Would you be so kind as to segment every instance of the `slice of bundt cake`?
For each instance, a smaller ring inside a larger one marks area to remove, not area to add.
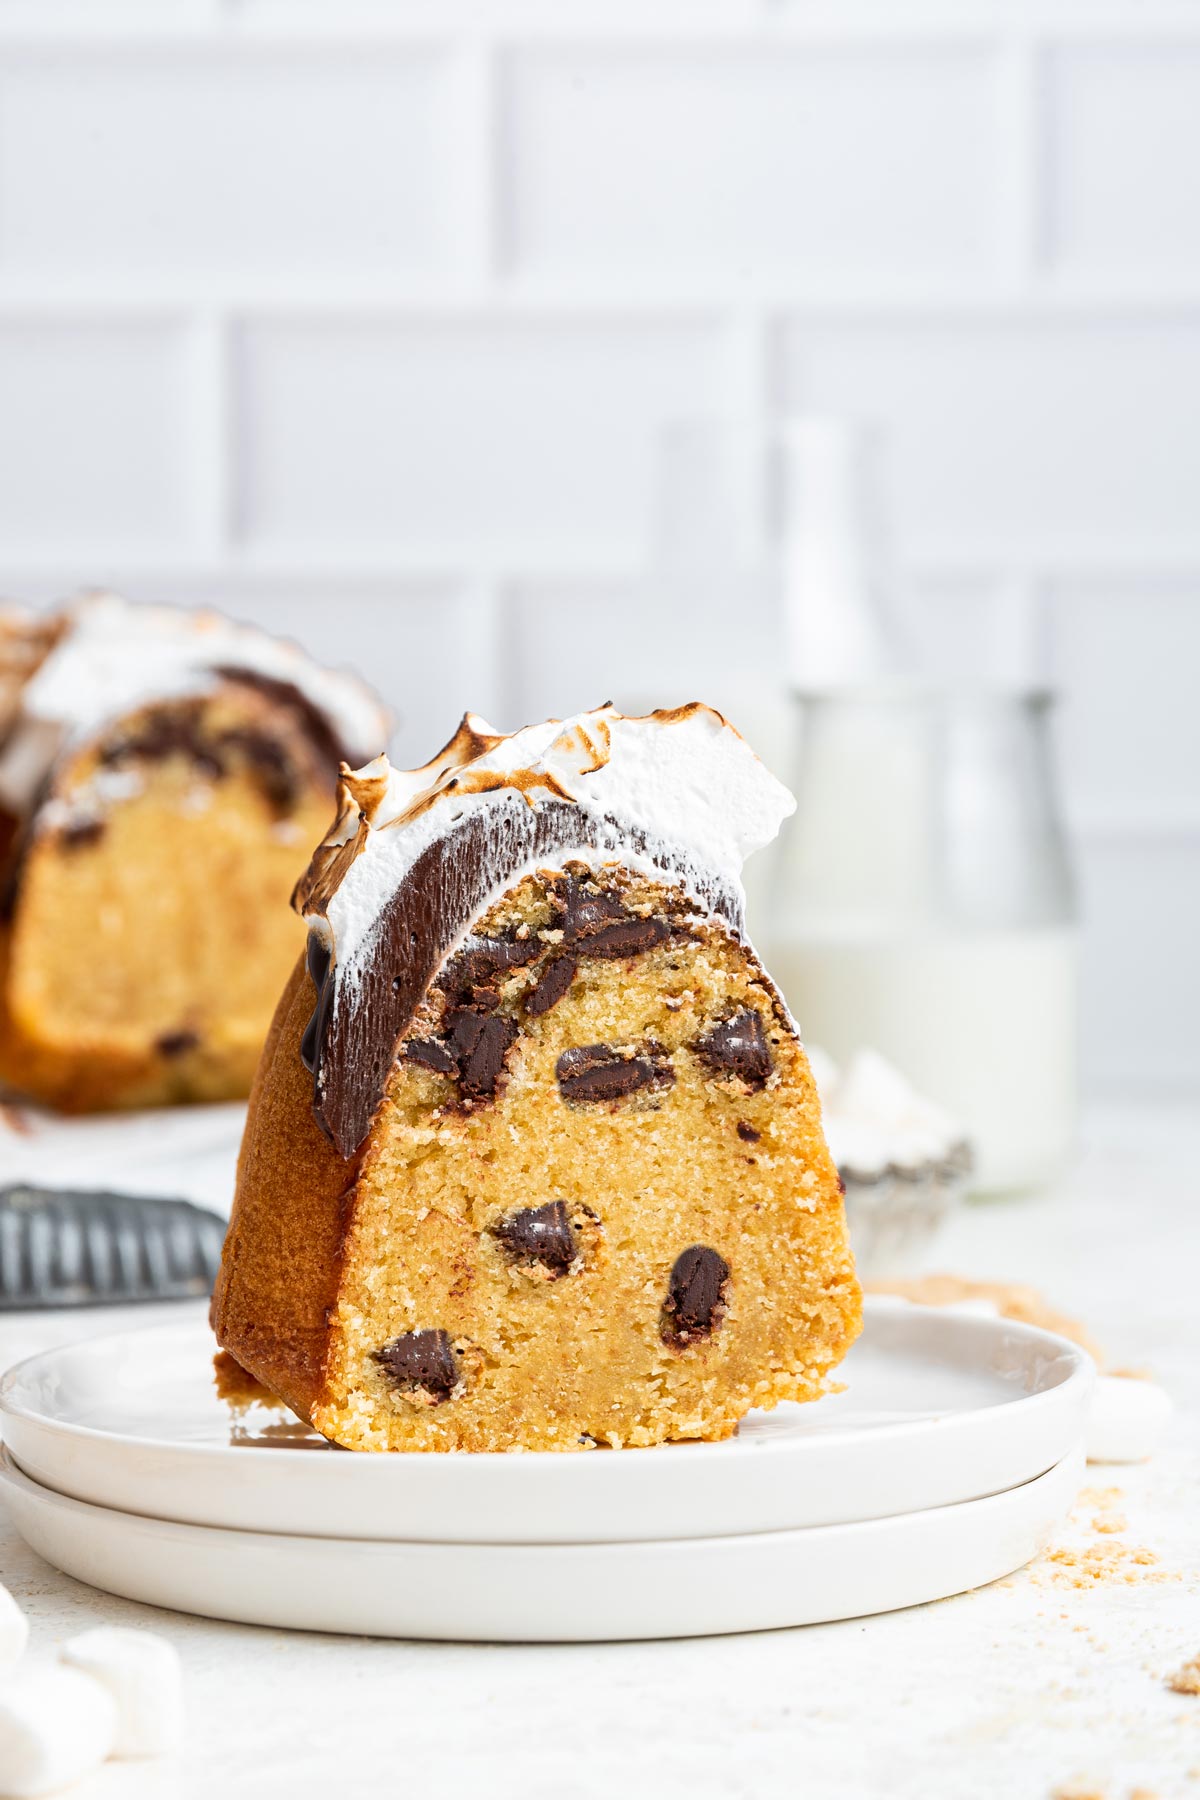
[[[0,1079],[31,1096],[72,1111],[247,1094],[280,986],[305,940],[286,902],[309,847],[329,822],[340,759],[375,754],[386,738],[388,719],[372,695],[353,678],[319,669],[296,647],[214,615],[131,605],[111,595],[93,595],[48,618],[5,617],[0,633]]]
[[[426,769],[401,774],[382,759],[344,778],[341,816],[296,892],[310,941],[279,1006],[251,1101],[234,1211],[212,1309],[217,1339],[239,1362],[334,1442],[360,1450],[556,1449],[728,1436],[748,1409],[815,1397],[860,1328],[860,1304],[836,1173],[822,1139],[818,1100],[793,1022],[742,933],[742,856],[773,837],[790,798],[719,714],[693,706],[631,719],[609,709],[499,737],[472,717]]]

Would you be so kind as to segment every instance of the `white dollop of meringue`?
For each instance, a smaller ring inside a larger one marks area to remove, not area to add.
[[[818,1045],[806,1049],[822,1102],[823,1126],[830,1151],[840,1170],[867,1176],[879,1175],[888,1168],[913,1169],[944,1160],[966,1135],[950,1116],[918,1092],[890,1062],[874,1049],[859,1049],[842,1072]]]
[[[616,863],[662,878],[669,858],[668,879],[678,881],[695,901],[705,906],[716,885],[742,900],[741,871],[746,857],[772,840],[796,802],[722,715],[700,704],[629,718],[609,707],[531,726],[505,737],[470,714],[452,743],[422,770],[396,771],[382,757],[350,781],[373,790],[370,805],[340,821],[333,841],[348,842],[362,820],[370,829],[323,908],[335,943],[339,981],[352,971],[356,958],[369,947],[376,921],[423,851],[472,814],[510,806],[515,792],[532,808],[562,800],[578,802],[581,810],[579,843],[555,855],[555,862]],[[500,870],[497,894],[527,872]]]
[[[348,673],[321,668],[297,645],[213,612],[133,603],[111,592],[94,592],[69,603],[59,615],[63,627],[52,648],[20,690],[0,759],[0,804],[20,814],[28,808],[57,757],[73,744],[82,743],[106,724],[148,703],[212,692],[219,684],[218,667],[236,667],[294,686],[327,721],[333,734],[356,760],[374,754],[387,740],[390,718],[365,683]]]

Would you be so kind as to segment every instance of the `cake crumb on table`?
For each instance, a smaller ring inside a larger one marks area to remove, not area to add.
[[[1146,1547],[1114,1542],[1083,1546],[1060,1546],[1046,1551],[1042,1563],[1050,1565],[1046,1578],[1054,1586],[1084,1589],[1110,1584],[1130,1585],[1147,1582],[1166,1582],[1178,1579],[1176,1573],[1160,1568],[1157,1554]],[[1035,1580],[1040,1578],[1035,1564]]]
[[[1191,1695],[1200,1695],[1200,1653],[1191,1658],[1166,1678],[1165,1685],[1173,1692]]]

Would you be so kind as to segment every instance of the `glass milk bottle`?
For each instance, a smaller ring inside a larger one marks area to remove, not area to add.
[[[1055,1174],[1070,1153],[1076,1110],[1076,926],[1073,888],[1056,806],[1048,733],[1049,695],[927,684],[898,672],[913,660],[888,609],[877,504],[880,440],[852,421],[796,420],[783,434],[779,568],[795,738],[787,779],[798,798],[775,864],[767,938],[774,968],[805,1038],[844,1064],[860,1047],[879,1050],[920,1090],[958,1120],[974,1144],[977,1189],[993,1191],[1034,1185]]]
[[[774,970],[807,1042],[819,1044],[841,1064],[863,1046],[880,1050],[916,1087],[961,1122],[974,1147],[977,1191],[1024,1188],[1052,1177],[1070,1155],[1076,1112],[1076,923],[1072,884],[1054,800],[1047,732],[1049,697],[1043,693],[949,693],[901,681],[796,696],[798,745],[791,779],[799,807],[786,828],[776,867],[770,933]]]

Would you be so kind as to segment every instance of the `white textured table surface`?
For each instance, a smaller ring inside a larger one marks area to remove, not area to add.
[[[0,1570],[34,1621],[33,1655],[50,1655],[61,1638],[100,1620],[150,1626],[175,1640],[187,1664],[190,1729],[185,1754],[164,1763],[114,1764],[72,1792],[76,1800],[197,1796],[212,1800],[411,1794],[420,1800],[476,1794],[537,1800],[648,1794],[839,1796],[839,1800],[1047,1800],[1059,1789],[1122,1799],[1200,1795],[1200,1699],[1170,1692],[1162,1678],[1200,1650],[1200,1116],[1181,1107],[1151,1106],[1092,1112],[1080,1166],[1051,1196],[966,1209],[935,1248],[933,1265],[963,1273],[1028,1281],[1089,1324],[1115,1363],[1150,1365],[1178,1405],[1169,1446],[1148,1466],[1089,1470],[1093,1488],[1118,1488],[1127,1529],[1100,1537],[1083,1514],[1071,1542],[1149,1547],[1157,1564],[1126,1563],[1133,1580],[1070,1586],[1071,1572],[1046,1561],[986,1590],[896,1615],[787,1632],[641,1645],[544,1647],[460,1646],[319,1637],[206,1622],[111,1599],[58,1574],[27,1550],[0,1514]],[[0,1364],[65,1338],[151,1320],[155,1308],[135,1313],[28,1315],[0,1321]]]

